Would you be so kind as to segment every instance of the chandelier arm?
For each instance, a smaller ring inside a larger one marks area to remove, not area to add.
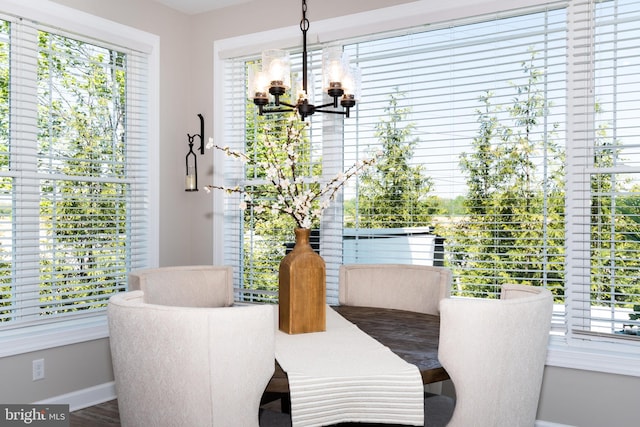
[[[324,110],[316,108],[315,111],[318,112],[334,114],[348,115],[348,111],[332,110]]]
[[[295,109],[297,106],[298,105],[288,103],[286,102],[280,101],[280,105],[284,105],[291,108]]]
[[[276,113],[289,112],[295,111],[294,109],[290,108],[279,108],[277,109],[263,109],[262,112],[264,114]]]
[[[333,102],[325,104],[321,105],[320,105],[316,107],[316,111],[318,111],[319,108],[332,107],[337,108],[337,107],[336,103]]]

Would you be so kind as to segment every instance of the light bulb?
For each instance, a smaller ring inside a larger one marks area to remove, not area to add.
[[[269,68],[268,73],[270,77],[271,82],[279,82],[281,85],[283,81],[283,76],[284,66],[281,60],[275,59],[269,64]]]
[[[345,58],[342,51],[342,47],[335,47],[327,48],[323,53],[323,86],[324,90],[335,90],[338,92],[330,95],[340,95],[339,91],[342,87],[345,70]]]
[[[269,85],[289,88],[291,79],[290,74],[290,57],[288,52],[281,50],[268,50],[263,53],[262,61],[263,71],[268,75]]]
[[[329,78],[329,82],[330,86],[334,87],[336,85],[340,85],[343,77],[343,69],[341,61],[337,60],[331,60],[328,67]]]

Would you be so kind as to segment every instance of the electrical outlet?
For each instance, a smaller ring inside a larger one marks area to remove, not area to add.
[[[32,361],[32,380],[35,381],[40,380],[45,378],[45,370],[44,359],[37,359]]]

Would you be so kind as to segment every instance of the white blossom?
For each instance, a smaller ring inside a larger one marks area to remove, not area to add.
[[[302,220],[300,224],[300,228],[311,228],[312,224],[311,222],[311,218],[307,216]]]
[[[304,130],[308,123],[292,120],[287,124],[286,141],[280,141],[271,134],[269,128],[265,127],[263,146],[264,150],[260,161],[253,161],[244,153],[231,150],[228,146],[218,146],[213,143],[213,138],[209,138],[207,148],[214,148],[224,152],[226,156],[246,162],[253,162],[254,166],[263,171],[267,180],[273,184],[271,197],[269,200],[261,200],[245,188],[210,185],[204,188],[208,193],[213,189],[220,189],[230,193],[240,193],[244,196],[239,203],[239,208],[244,210],[251,206],[257,214],[270,210],[274,214],[282,213],[291,216],[300,228],[311,228],[315,221],[319,220],[346,181],[376,162],[377,157],[381,156],[382,152],[378,151],[373,158],[359,161],[346,170],[338,173],[331,179],[324,180],[319,176],[302,176],[308,167],[298,165],[301,151],[305,149],[306,137]],[[258,194],[264,194],[265,188],[261,186]]]
[[[278,175],[278,170],[275,166],[271,166],[267,168],[266,172],[267,178],[272,179],[276,178]]]

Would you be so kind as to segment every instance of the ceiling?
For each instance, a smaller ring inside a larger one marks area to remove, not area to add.
[[[157,2],[187,14],[196,14],[210,11],[216,9],[237,5],[251,1],[252,0],[153,0]]]

